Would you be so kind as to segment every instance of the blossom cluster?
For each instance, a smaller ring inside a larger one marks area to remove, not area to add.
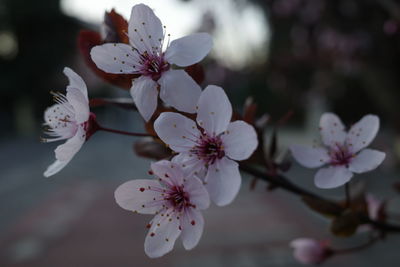
[[[145,253],[152,258],[160,257],[171,251],[177,238],[181,237],[184,248],[190,250],[198,244],[204,228],[204,219],[201,212],[209,207],[211,201],[219,206],[229,205],[235,198],[241,186],[241,178],[238,161],[248,160],[258,147],[259,139],[255,126],[243,120],[233,120],[232,106],[223,88],[210,84],[203,90],[183,68],[197,63],[206,57],[212,48],[213,41],[208,33],[197,33],[171,41],[166,29],[150,7],[140,4],[133,7],[127,30],[128,42],[107,42],[93,47],[90,52],[91,59],[97,68],[109,74],[121,75],[132,74],[130,94],[136,107],[146,123],[150,123],[157,136],[153,136],[172,151],[173,157],[151,163],[149,172],[156,179],[136,179],[120,185],[115,192],[115,198],[118,205],[124,209],[138,213],[155,215],[147,226],[149,230],[145,240]],[[323,147],[309,147],[294,145],[290,147],[293,156],[300,164],[310,168],[329,166],[319,170],[315,177],[315,185],[320,188],[334,188],[348,183],[354,174],[371,171],[381,164],[386,153],[366,148],[376,136],[379,128],[379,117],[369,114],[352,126],[347,134],[341,121],[335,114],[326,113],[321,116],[320,127]],[[68,67],[63,71],[70,81],[65,94],[53,93],[56,104],[45,110],[46,142],[68,140],[55,149],[56,161],[45,171],[44,176],[48,177],[54,175],[66,166],[83,145],[96,131],[104,129],[97,123],[95,114],[90,112],[87,88],[82,78]],[[301,262],[318,263],[330,253],[317,241],[302,239],[290,243],[296,250],[295,255]],[[168,111],[156,112],[161,104]]]

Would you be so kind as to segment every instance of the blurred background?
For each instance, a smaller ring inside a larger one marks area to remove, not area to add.
[[[52,104],[51,90],[64,92],[67,81],[61,71],[68,65],[85,79],[91,97],[129,97],[129,92],[106,84],[88,68],[78,50],[77,37],[80,30],[85,29],[99,31],[105,12],[114,8],[128,20],[132,5],[143,2],[153,7],[173,39],[198,31],[208,32],[214,36],[214,49],[202,63],[205,70],[205,80],[202,85],[217,84],[225,89],[236,109],[240,111],[247,97],[252,95],[259,106],[259,114],[268,113],[275,121],[291,110],[294,115],[280,133],[282,156],[287,145],[294,143],[309,143],[318,136],[316,127],[321,114],[326,111],[336,112],[347,124],[354,123],[367,113],[379,114],[383,128],[373,146],[388,153],[386,164],[376,171],[363,176],[362,180],[381,198],[390,199],[392,209],[398,207],[396,195],[390,184],[399,180],[398,163],[400,156],[400,124],[398,104],[400,97],[400,2],[395,0],[164,0],[133,1],[123,0],[42,0],[38,1],[0,0],[0,266],[282,266],[298,266],[288,245],[289,240],[304,236],[332,239],[336,246],[350,246],[362,242],[366,237],[362,235],[351,240],[334,238],[329,234],[327,221],[309,211],[297,198],[279,190],[267,193],[261,181],[253,192],[249,190],[250,177],[245,177],[241,192],[232,205],[224,208],[213,207],[205,212],[206,226],[201,243],[192,252],[185,252],[178,240],[174,251],[162,259],[148,260],[144,254],[143,245],[148,217],[128,213],[114,204],[113,191],[122,182],[130,179],[147,177],[148,160],[137,157],[132,150],[133,138],[100,133],[91,138],[68,166],[53,178],[45,179],[41,174],[54,159],[53,149],[59,144],[39,144],[44,109]],[[334,258],[325,266],[395,266],[400,260],[397,250],[400,240],[390,236],[386,241],[362,252]],[[108,107],[94,110],[103,126],[132,131],[144,131],[140,117],[134,112]],[[305,170],[295,165],[288,174],[296,183],[336,198],[344,193],[340,190],[325,191],[314,189],[312,182],[313,171]]]

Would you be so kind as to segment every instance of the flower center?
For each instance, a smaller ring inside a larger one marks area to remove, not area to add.
[[[170,67],[169,63],[168,62],[164,60],[164,56],[162,53],[161,55],[155,54],[149,54],[146,52],[140,55],[141,61],[141,67],[140,71],[142,75],[150,77],[155,81],[157,81],[161,76],[163,72],[167,71]]]
[[[195,154],[204,161],[207,165],[214,164],[217,159],[220,159],[225,156],[225,153],[223,148],[223,144],[221,138],[218,136],[209,136],[205,134],[206,135],[202,135],[198,141],[198,145],[197,145],[193,148],[192,148],[191,152]]]
[[[336,148],[332,148],[329,152],[329,153],[331,160],[330,164],[333,165],[348,165],[353,157],[354,157],[354,154],[350,152],[348,148],[345,146],[343,146],[337,145]]]
[[[183,210],[185,207],[189,206],[193,206],[190,202],[188,194],[184,191],[183,186],[175,186],[171,188],[171,192],[166,196],[165,200],[168,200],[175,209],[179,211]]]

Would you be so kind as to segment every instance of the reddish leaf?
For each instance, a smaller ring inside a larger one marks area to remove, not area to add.
[[[243,112],[243,120],[248,123],[254,125],[255,121],[256,112],[257,110],[257,105],[254,101],[252,97],[248,97],[245,102]]]
[[[124,43],[129,44],[129,39],[127,34],[128,30],[128,22],[119,14],[113,9],[112,8],[111,12],[105,12],[104,19],[104,23],[103,25],[105,34],[104,43],[110,43],[108,42],[117,43]]]
[[[198,63],[194,64],[185,68],[185,71],[195,80],[197,84],[201,84],[204,80],[205,79],[205,75],[203,67],[199,64]]]
[[[136,154],[142,157],[159,160],[164,159],[171,156],[171,150],[170,150],[164,145],[158,142],[148,138],[143,138],[134,143],[133,148]]]

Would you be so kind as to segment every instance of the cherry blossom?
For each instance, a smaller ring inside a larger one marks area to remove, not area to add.
[[[258,143],[256,132],[252,126],[243,121],[237,121],[231,122],[232,112],[232,107],[227,96],[222,88],[210,84],[202,93],[197,104],[197,123],[190,119],[180,114],[171,112],[164,112],[157,119],[154,124],[154,128],[161,140],[168,145],[171,149],[179,154],[173,158],[173,162],[178,162],[187,172],[197,174],[202,178],[211,198],[217,205],[221,206],[226,205],[233,201],[240,188],[241,182],[241,178],[238,166],[235,160],[244,160],[250,157],[256,148]]]
[[[368,193],[365,196],[365,201],[367,205],[367,210],[369,218],[376,221],[383,220],[385,219],[385,202],[377,198],[374,194]],[[357,230],[360,232],[372,231],[373,227],[373,226],[369,224],[363,224],[359,226]]]
[[[295,259],[301,263],[306,264],[318,264],[322,262],[332,255],[332,250],[328,246],[326,242],[319,241],[311,238],[299,238],[291,241],[290,245],[294,250],[294,255]]]
[[[350,181],[354,173],[363,173],[373,170],[379,166],[385,158],[385,153],[375,150],[366,148],[374,139],[379,129],[379,118],[374,115],[366,115],[359,121],[352,126],[347,133],[341,121],[334,113],[326,113],[321,116],[320,123],[320,132],[324,146],[318,147],[308,147],[300,145],[292,145],[290,149],[295,159],[302,165],[309,168],[315,168],[327,165],[328,167],[322,168],[315,174],[315,185],[320,188],[333,188],[338,187]]]
[[[181,236],[184,248],[189,250],[195,247],[201,238],[204,226],[204,220],[200,211],[208,208],[210,203],[209,196],[200,179],[194,176],[186,176],[184,172],[180,166],[170,161],[163,160],[158,162],[151,164],[151,173],[156,176],[159,180],[135,180],[129,181],[119,186],[115,192],[115,197],[117,204],[124,209],[144,214],[155,214],[155,216],[147,226],[149,231],[146,237],[144,246],[146,254],[152,258],[160,257],[171,251],[177,238]]]
[[[45,178],[51,176],[57,173],[66,166],[73,157],[80,149],[86,139],[90,137],[90,118],[95,114],[90,114],[88,97],[86,84],[81,77],[69,68],[64,68],[64,74],[69,78],[69,84],[66,90],[68,94],[56,93],[52,93],[56,104],[46,109],[44,116],[45,123],[44,124],[47,128],[45,132],[50,138],[42,139],[45,142],[52,142],[62,140],[68,140],[63,144],[58,146],[55,151],[56,161],[48,167],[44,174]]]
[[[166,36],[166,32],[159,19],[149,7],[143,4],[133,6],[128,28],[128,34],[130,45],[121,43],[108,43],[94,47],[91,51],[91,56],[97,67],[108,73],[121,74],[140,74],[140,77],[134,80],[130,91],[140,113],[146,121],[150,119],[157,107],[158,93],[164,102],[180,111],[191,113],[195,113],[195,105],[201,92],[201,88],[197,84],[183,69],[171,69],[172,64],[182,67],[191,65],[200,61],[208,54],[212,47],[212,37],[206,33],[195,33],[169,42],[170,34]]]

